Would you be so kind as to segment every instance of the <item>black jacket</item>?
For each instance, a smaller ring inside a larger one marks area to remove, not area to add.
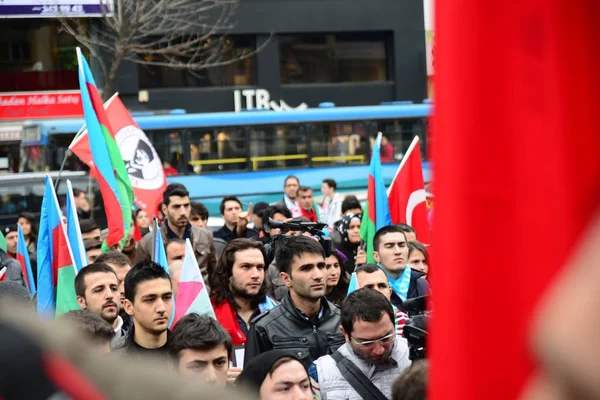
[[[166,362],[168,361],[167,345],[170,337],[170,331],[167,329],[167,344],[159,349],[145,349],[138,345],[134,341],[134,326],[131,327],[127,334],[117,339],[111,348],[112,352],[125,356],[136,358],[151,356],[155,358],[162,359]]]
[[[288,293],[283,299],[280,305],[258,316],[252,320],[246,344],[244,364],[246,364],[253,358],[264,352],[274,349],[284,349],[294,353],[308,369],[312,362],[322,356],[334,353],[345,341],[344,337],[340,330],[340,309],[324,298],[321,301],[323,305],[323,313],[320,319],[314,323],[295,308]]]
[[[430,286],[428,281],[420,278],[426,274],[412,269],[408,292],[407,295],[407,299],[410,299],[427,295],[431,294]],[[398,295],[394,292],[392,292],[391,300],[392,304],[398,308],[398,309],[403,310],[402,306],[403,302]]]

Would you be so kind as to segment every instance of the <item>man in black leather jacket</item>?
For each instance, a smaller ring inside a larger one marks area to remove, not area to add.
[[[264,313],[252,320],[245,351],[245,364],[258,355],[271,349],[282,349],[291,351],[308,367],[315,360],[321,356],[334,353],[345,341],[340,329],[340,309],[325,299],[325,294],[327,277],[324,253],[320,244],[313,239],[303,236],[287,238],[276,257],[276,263],[280,271],[281,279],[290,291],[283,299],[281,304],[273,309]]]

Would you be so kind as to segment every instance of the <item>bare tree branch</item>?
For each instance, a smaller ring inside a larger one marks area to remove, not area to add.
[[[104,77],[103,98],[108,98],[113,94],[119,69],[124,60],[144,65],[164,67],[188,71],[196,77],[198,72],[204,69],[229,65],[253,56],[268,44],[268,40],[257,48],[252,50],[234,49],[232,42],[226,36],[236,24],[232,17],[240,0],[112,0],[115,8],[111,10],[107,0],[105,9],[105,14],[102,18],[93,20],[77,19],[67,17],[59,18],[64,31],[72,36],[87,49],[100,66]]]

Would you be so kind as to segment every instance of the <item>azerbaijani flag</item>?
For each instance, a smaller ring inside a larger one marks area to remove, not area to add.
[[[5,238],[2,232],[0,230],[0,250],[7,251],[7,243]]]
[[[93,77],[86,60],[78,47],[77,54],[79,65],[79,81],[85,120],[88,132],[89,145],[96,170],[95,176],[98,182],[105,207],[108,225],[108,233],[105,244],[109,248],[113,247],[126,237],[127,222],[125,210],[129,216],[129,224],[131,220],[131,203],[128,203],[128,197],[122,195],[123,182],[119,183],[121,175],[116,167],[117,156],[113,154],[116,144],[110,133],[111,128]],[[123,162],[117,147],[118,158]]]
[[[84,267],[88,265],[88,262],[84,244],[80,228],[78,215],[76,209],[71,181],[67,179],[66,208],[66,214],[67,236],[70,243],[74,258],[74,260],[77,271],[79,271]]]
[[[368,182],[368,188],[366,205],[363,214],[361,225],[360,236],[366,243],[367,263],[375,263],[373,256],[373,239],[377,230],[392,223],[386,190],[381,169],[380,153],[382,135],[381,131],[377,136],[372,153]]]
[[[165,248],[157,218],[155,216],[153,224],[153,248],[152,261],[160,265],[169,275],[169,271]],[[174,322],[175,316],[175,310],[177,304],[173,303],[172,313],[170,321],[168,327],[170,329]]]
[[[216,319],[212,305],[210,301],[207,289],[199,269],[196,258],[189,239],[186,239],[186,248],[181,273],[176,302],[176,308],[174,324],[181,318],[186,315],[191,313],[204,314]]]
[[[57,316],[69,311],[80,309],[76,299],[74,284],[75,277],[77,273],[70,245],[66,235],[66,228],[62,221],[62,216],[51,178],[46,176],[44,197],[42,203],[37,247],[38,265],[37,304],[38,314]]]
[[[23,275],[25,282],[30,294],[33,295],[36,293],[36,288],[31,265],[30,260],[29,254],[23,233],[20,225],[17,225],[18,229],[17,250],[17,259],[21,265]]]

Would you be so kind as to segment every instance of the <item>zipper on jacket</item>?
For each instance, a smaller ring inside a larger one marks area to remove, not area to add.
[[[313,325],[313,333],[315,337],[316,347],[318,349],[320,349],[319,339],[317,331],[317,329],[316,325]]]

